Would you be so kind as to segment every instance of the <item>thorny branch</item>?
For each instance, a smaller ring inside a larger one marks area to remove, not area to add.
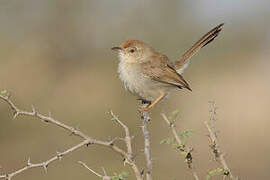
[[[35,117],[46,123],[50,123],[66,130],[72,134],[79,137],[83,140],[79,143],[62,152],[56,152],[56,154],[50,158],[42,162],[38,163],[32,163],[29,158],[25,166],[12,172],[4,174],[0,174],[0,179],[11,180],[15,176],[29,169],[41,167],[46,172],[49,165],[55,161],[60,160],[66,155],[84,146],[88,146],[94,144],[107,147],[119,154],[124,158],[124,164],[129,164],[133,170],[137,180],[143,180],[143,172],[140,172],[135,162],[134,156],[132,148],[132,138],[130,134],[129,128],[123,123],[119,119],[111,110],[110,113],[113,120],[120,124],[125,131],[125,138],[115,138],[109,141],[104,141],[92,138],[76,128],[74,128],[59,121],[51,117],[51,112],[48,116],[40,114],[32,105],[32,111],[25,111],[18,108],[13,102],[10,98],[10,94],[0,94],[0,98],[8,104],[13,111],[14,115],[13,117],[14,119],[19,116],[26,116]],[[227,164],[223,154],[219,148],[219,146],[217,138],[217,134],[213,125],[216,118],[216,109],[215,102],[210,102],[211,106],[210,115],[210,121],[205,121],[205,126],[209,132],[210,146],[216,159],[222,164],[224,172],[224,179],[229,176],[230,179],[237,180],[233,175]],[[146,161],[146,180],[152,180],[152,161],[150,151],[150,137],[147,125],[150,120],[150,118],[147,112],[144,112],[141,117],[142,121],[142,130],[144,137],[144,150]],[[162,116],[167,123],[171,129],[174,136],[179,146],[178,147],[179,150],[185,153],[185,158],[189,168],[190,168],[195,179],[199,180],[197,174],[192,166],[192,157],[191,153],[193,149],[191,148],[188,149],[183,145],[181,140],[177,134],[174,123],[169,121],[165,114],[162,114]],[[104,170],[104,175],[99,174],[90,168],[84,163],[80,161],[79,163],[87,169],[96,175],[104,180],[111,180],[113,177],[108,176]],[[122,139],[126,145],[127,151],[124,150],[115,145],[115,141],[118,139]]]
[[[85,140],[80,143],[70,148],[65,151],[60,153],[61,152],[56,152],[56,155],[49,159],[43,162],[39,163],[33,163],[30,161],[30,157],[28,160],[26,166],[13,172],[8,174],[0,175],[0,178],[4,178],[8,180],[12,180],[10,179],[18,174],[22,173],[22,172],[27,170],[33,168],[41,167],[44,168],[44,171],[47,172],[48,165],[53,162],[57,160],[59,160],[65,155],[72,152],[73,151],[84,146],[85,145],[86,145],[90,142],[87,140]]]
[[[142,174],[139,170],[135,162],[134,156],[132,148],[132,141],[131,143],[132,137],[131,138],[130,133],[129,129],[125,124],[121,122],[117,116],[111,111],[110,112],[113,120],[114,120],[118,123],[124,128],[125,132],[125,136],[124,140],[127,148],[127,152],[124,163],[125,162],[131,165],[132,168],[134,172],[137,179],[138,180],[142,180]]]
[[[211,148],[216,160],[220,162],[223,168],[224,172],[224,178],[229,175],[230,179],[235,180],[239,178],[234,177],[229,167],[228,166],[224,156],[224,153],[222,153],[219,147],[218,141],[217,138],[217,134],[215,128],[213,124],[216,119],[216,112],[217,108],[215,103],[214,101],[210,101],[210,120],[204,122],[206,127],[209,132],[209,133],[210,147]]]
[[[199,180],[199,178],[197,174],[197,173],[192,166],[193,159],[192,154],[193,148],[188,148],[184,145],[183,145],[182,141],[179,137],[177,133],[175,126],[176,128],[176,126],[174,122],[170,122],[166,115],[163,113],[161,114],[163,118],[166,122],[170,128],[178,145],[177,149],[178,148],[181,152],[184,152],[185,156],[185,160],[187,164],[189,169],[191,169],[192,175],[193,175],[195,180]]]
[[[150,134],[147,128],[147,125],[150,120],[150,118],[147,112],[143,112],[141,117],[142,123],[142,130],[144,137],[144,150],[146,161],[146,180],[152,180],[152,162],[150,150]]]
[[[13,117],[14,119],[19,116],[29,116],[38,118],[44,122],[53,124],[64,129],[68,131],[73,135],[75,135],[83,139],[82,142],[70,148],[65,151],[60,153],[56,153],[56,155],[49,159],[43,162],[39,163],[30,163],[30,158],[25,166],[15,171],[10,173],[0,175],[0,178],[10,180],[15,176],[29,169],[37,167],[43,167],[46,173],[48,165],[55,161],[62,158],[65,155],[70,153],[79,148],[83,147],[84,145],[88,146],[94,144],[107,147],[119,154],[125,159],[125,163],[130,164],[138,180],[142,180],[142,176],[133,158],[131,158],[132,151],[130,150],[131,146],[131,141],[129,140],[130,136],[127,128],[124,128],[127,134],[126,135],[126,142],[128,149],[128,153],[114,144],[116,138],[110,141],[104,141],[95,139],[87,135],[81,131],[77,129],[67,125],[51,117],[51,113],[47,116],[40,114],[32,105],[32,111],[25,111],[18,108],[13,102],[10,98],[10,94],[4,95],[0,94],[0,99],[4,100],[10,107],[13,111],[14,115]],[[122,123],[118,118],[117,122],[123,126],[121,127],[127,127]],[[111,113],[113,116],[112,112]]]

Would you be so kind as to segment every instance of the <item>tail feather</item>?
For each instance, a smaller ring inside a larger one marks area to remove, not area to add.
[[[186,68],[187,68],[189,63],[189,59],[195,54],[202,48],[207,45],[211,42],[218,36],[220,31],[221,31],[224,24],[225,23],[222,23],[211,30],[207,33],[198,41],[187,51],[184,54],[181,58],[177,60],[175,64],[175,68],[179,74],[182,74]]]

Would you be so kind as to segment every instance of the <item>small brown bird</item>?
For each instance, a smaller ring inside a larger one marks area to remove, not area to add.
[[[221,30],[224,24],[220,24],[211,30],[207,33],[198,41],[179,59],[174,63],[169,60],[167,56],[160,53],[156,51],[151,47],[145,43],[141,41],[137,40],[128,40],[124,42],[118,47],[113,47],[112,50],[118,51],[119,59],[120,60],[118,68],[119,75],[121,80],[124,84],[125,88],[138,97],[143,103],[147,103],[148,105],[140,110],[142,112],[150,110],[153,106],[165,97],[172,89],[181,88],[179,89],[185,88],[191,91],[189,84],[185,81],[182,75],[185,69],[188,67],[190,59],[193,55],[216,38]]]

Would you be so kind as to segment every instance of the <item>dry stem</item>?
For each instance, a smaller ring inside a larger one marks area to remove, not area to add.
[[[229,178],[232,179],[239,179],[235,177],[234,177],[229,167],[228,166],[224,156],[224,153],[222,153],[219,147],[219,144],[217,138],[217,134],[215,129],[214,124],[213,124],[216,119],[216,110],[217,108],[214,101],[210,101],[212,102],[209,102],[211,107],[210,108],[210,118],[209,122],[207,121],[204,122],[206,127],[209,132],[210,146],[215,157],[215,160],[218,160],[221,164],[224,170],[224,177],[227,176],[231,177]],[[210,125],[211,123],[211,127]]]
[[[190,169],[191,169],[192,174],[195,180],[199,180],[199,178],[197,174],[197,173],[192,166],[192,154],[191,154],[193,149],[191,148],[187,148],[187,147],[183,145],[182,141],[179,137],[178,135],[175,127],[176,127],[175,123],[169,121],[169,120],[165,114],[163,113],[161,114],[163,118],[166,122],[170,128],[178,145],[178,149],[183,152],[185,152],[185,159],[187,164],[189,168]]]
[[[150,120],[150,118],[147,112],[143,112],[141,117],[142,123],[142,130],[144,137],[144,150],[146,161],[146,179],[148,180],[152,180],[152,162],[150,150],[150,134],[147,128],[147,125]]]
[[[127,159],[129,161],[125,161],[130,164],[133,169],[134,172],[137,179],[138,180],[143,180],[142,175],[137,166],[135,163],[134,154],[133,155],[132,144],[132,137],[130,136],[130,132],[128,127],[123,123],[119,120],[119,118],[115,115],[114,114],[111,110],[110,113],[113,119],[114,120],[118,123],[124,128],[125,132],[125,136],[124,140],[127,148],[127,155],[126,153]]]
[[[125,163],[130,164],[137,178],[137,180],[142,180],[142,176],[134,160],[131,156],[132,152],[130,148],[131,148],[131,142],[128,130],[126,126],[118,119],[117,122],[124,128],[126,132],[126,136],[125,141],[127,145],[128,152],[126,152],[122,149],[115,145],[114,142],[116,138],[110,141],[104,141],[95,139],[91,137],[90,137],[81,131],[77,129],[67,125],[51,117],[51,113],[47,116],[41,114],[35,110],[34,106],[32,106],[32,111],[25,111],[18,108],[11,100],[9,95],[5,96],[4,95],[0,95],[0,99],[1,99],[8,103],[8,104],[13,111],[14,113],[13,119],[21,115],[26,116],[36,117],[43,121],[44,122],[53,124],[64,129],[68,131],[73,135],[75,135],[83,139],[84,140],[80,143],[72,147],[61,153],[57,153],[56,155],[49,159],[43,162],[34,164],[29,161],[31,160],[28,160],[28,162],[26,166],[17,170],[13,172],[1,175],[0,174],[0,179],[3,178],[9,180],[13,177],[31,168],[39,167],[43,167],[46,172],[49,164],[61,158],[65,155],[85,145],[89,145],[94,144],[107,147],[111,149],[122,156],[125,160]]]

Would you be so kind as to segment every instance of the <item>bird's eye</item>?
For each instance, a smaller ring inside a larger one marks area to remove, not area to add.
[[[135,49],[133,48],[132,49],[131,48],[129,52],[131,53],[134,53],[135,51]]]

